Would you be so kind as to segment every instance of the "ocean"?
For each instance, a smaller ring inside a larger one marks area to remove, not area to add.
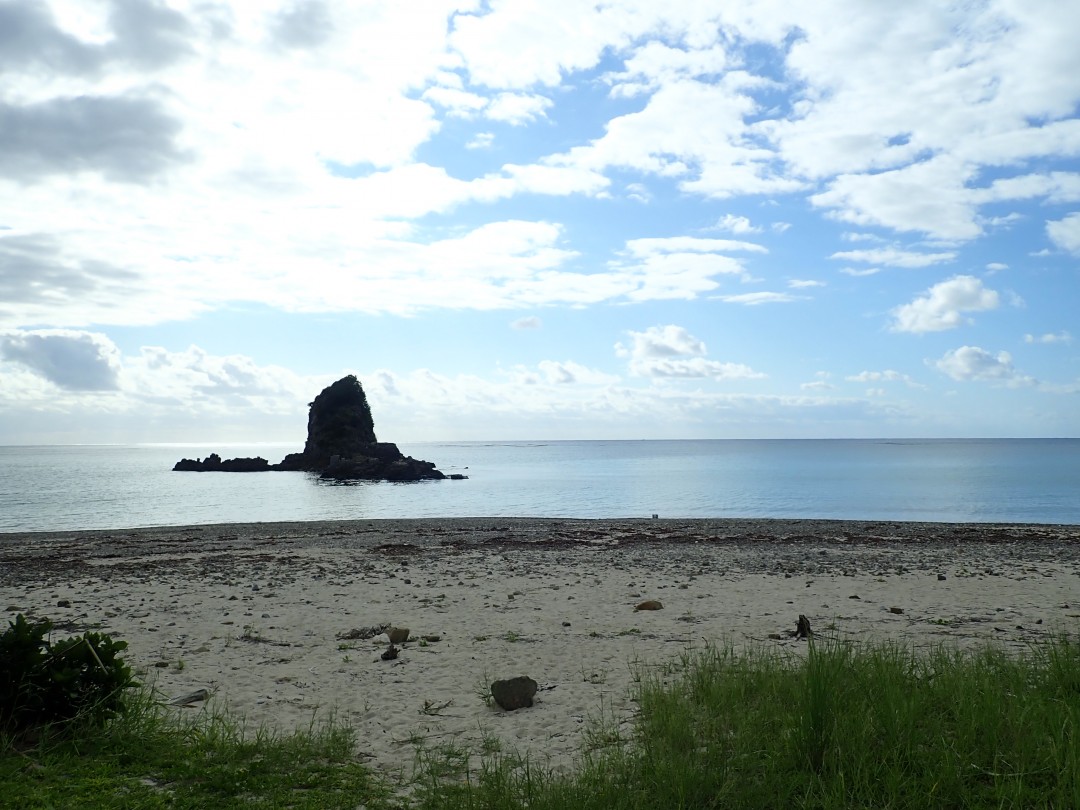
[[[675,441],[460,442],[399,444],[404,453],[434,462],[445,473],[464,473],[469,480],[402,484],[325,482],[307,473],[172,473],[176,460],[218,452],[224,457],[261,455],[274,463],[297,445],[211,447],[184,445],[93,446],[0,446],[0,532],[112,529],[191,524],[384,518],[457,517],[704,518],[800,518],[902,521],[1080,524],[1080,439],[1010,440],[747,440]]]

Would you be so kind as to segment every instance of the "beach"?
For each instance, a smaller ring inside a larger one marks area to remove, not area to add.
[[[916,649],[942,644],[965,648],[991,643],[1021,650],[1056,633],[1080,631],[1080,526],[951,524],[795,520],[598,520],[478,518],[210,525],[88,532],[0,534],[0,609],[55,621],[54,638],[96,629],[129,643],[125,658],[165,701],[205,689],[210,697],[176,709],[186,714],[225,709],[252,729],[265,725],[287,732],[333,716],[356,728],[361,755],[378,771],[409,778],[418,749],[453,744],[477,755],[486,750],[517,751],[542,766],[568,771],[580,759],[592,720],[629,730],[634,714],[633,687],[643,677],[673,678],[679,656],[709,644],[753,645],[804,655],[808,642],[794,635],[799,616],[807,617],[817,640],[896,641]],[[539,686],[534,706],[506,712],[487,699],[490,682],[520,675],[533,677]],[[387,657],[387,627],[409,629],[395,659]]]

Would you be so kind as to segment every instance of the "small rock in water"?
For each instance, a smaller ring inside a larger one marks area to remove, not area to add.
[[[946,581],[947,578],[945,574],[938,574],[937,576],[937,580],[940,581]]]
[[[528,676],[519,676],[514,678],[503,680],[498,680],[492,683],[490,689],[494,702],[505,710],[510,711],[533,706],[533,697],[539,688],[537,682]]]
[[[899,607],[890,607],[889,612],[896,615],[904,615],[904,609]]]
[[[63,608],[67,608],[71,606],[70,600],[62,599],[57,602],[57,607]]]
[[[663,609],[663,604],[657,600],[647,600],[640,603],[635,607],[635,611],[654,611]]]

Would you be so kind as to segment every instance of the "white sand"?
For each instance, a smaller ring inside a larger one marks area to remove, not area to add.
[[[548,767],[569,768],[580,758],[587,721],[601,716],[625,727],[632,720],[634,679],[663,672],[662,663],[708,642],[769,645],[801,654],[807,643],[789,637],[801,613],[819,634],[870,640],[896,639],[913,645],[994,643],[1022,647],[1053,632],[1080,630],[1080,527],[1010,527],[762,521],[555,521],[490,519],[242,525],[43,535],[0,535],[0,608],[61,622],[60,636],[97,627],[130,644],[126,657],[167,698],[207,687],[212,707],[287,731],[333,714],[356,727],[362,751],[382,771],[410,776],[418,742],[430,748],[449,742],[477,753],[497,739],[503,751],[515,750]],[[534,707],[507,713],[481,699],[492,679],[530,675],[541,685]],[[413,637],[437,634],[439,641],[405,643],[397,660],[384,661],[385,634],[366,640],[341,640],[341,633],[384,623],[409,628]],[[663,610],[636,612],[635,605],[648,598],[662,601]]]

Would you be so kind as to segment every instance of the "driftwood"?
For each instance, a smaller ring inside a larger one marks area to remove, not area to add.
[[[805,615],[799,614],[797,625],[795,632],[795,638],[799,639],[804,638],[809,639],[813,637],[813,632],[808,619]]]
[[[168,701],[168,705],[189,707],[198,702],[207,700],[210,695],[209,690],[203,688],[187,694],[176,697]]]

